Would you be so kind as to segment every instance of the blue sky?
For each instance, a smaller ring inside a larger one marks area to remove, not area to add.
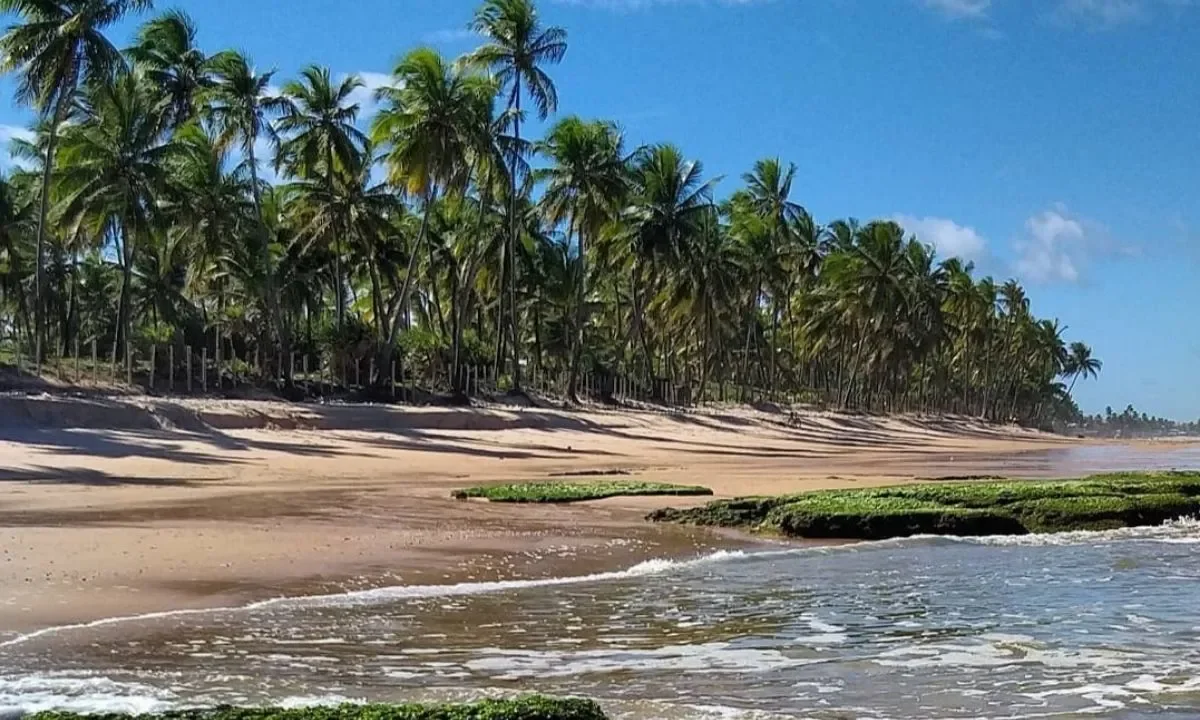
[[[944,254],[960,254],[1000,280],[1014,275],[1027,284],[1036,314],[1062,319],[1069,339],[1086,340],[1105,364],[1100,380],[1080,383],[1075,392],[1085,412],[1134,403],[1140,410],[1185,419],[1200,417],[1200,386],[1191,373],[1200,362],[1196,290],[1200,285],[1200,97],[1196,74],[1200,66],[1200,0],[541,0],[544,21],[568,28],[571,46],[563,64],[553,70],[561,98],[560,113],[618,120],[632,143],[672,141],[705,164],[707,174],[724,176],[723,192],[759,157],[778,155],[800,167],[794,194],[818,219],[895,217]],[[286,77],[311,61],[380,82],[404,51],[423,42],[457,55],[475,42],[464,29],[476,4],[471,0],[177,0],[197,20],[205,49],[239,48]],[[11,102],[11,82],[0,83],[0,141],[26,122],[28,113]],[[113,32],[123,45],[135,25],[131,21]]]

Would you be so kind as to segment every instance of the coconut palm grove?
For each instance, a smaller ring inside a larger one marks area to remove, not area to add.
[[[177,10],[154,16],[150,0],[0,0],[9,25],[0,42],[3,70],[18,81],[16,100],[36,112],[36,125],[10,148],[18,167],[0,181],[0,325],[6,354],[48,366],[82,356],[161,378],[214,370],[297,393],[300,373],[326,368],[330,377],[354,376],[364,392],[393,385],[397,375],[459,398],[489,380],[497,391],[554,390],[564,396],[633,394],[663,401],[784,400],[860,410],[954,412],[1040,425],[1079,418],[1069,390],[1102,367],[1086,344],[1068,341],[1058,320],[1034,318],[1018,281],[975,276],[973,265],[942,257],[894,222],[815,218],[803,207],[803,178],[785,158],[749,158],[735,190],[722,197],[700,160],[668,141],[636,146],[623,136],[618,119],[576,118],[555,91],[554,67],[570,59],[568,31],[542,23],[532,0],[486,0],[469,21],[481,44],[460,58],[424,46],[405,53],[366,109],[364,80],[312,64],[293,78],[278,77],[236,51],[197,47],[193,21]],[[130,48],[119,48],[106,32],[131,13],[146,17]]]

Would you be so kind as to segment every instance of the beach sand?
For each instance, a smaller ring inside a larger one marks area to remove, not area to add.
[[[566,506],[520,506],[451,500],[451,489],[486,482],[549,479],[557,475],[622,470],[646,480],[707,485],[720,497],[907,482],[914,478],[1000,473],[1026,454],[1079,442],[1017,428],[992,427],[964,419],[803,414],[797,427],[773,409],[719,409],[673,414],[652,411],[410,408],[288,404],[280,402],[0,396],[0,638],[45,627],[173,609],[235,605],[271,597],[391,585],[579,574],[624,567],[650,557],[683,555],[750,542],[699,530],[651,526],[641,519],[652,508],[703,502],[707,498],[623,498]]]

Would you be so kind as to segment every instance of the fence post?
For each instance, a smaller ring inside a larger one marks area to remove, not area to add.
[[[115,338],[110,355],[110,384],[115,385],[116,381],[117,353],[117,346]]]
[[[202,348],[201,376],[202,382],[202,393],[207,394],[207,357],[208,359],[207,350],[207,345],[205,344]]]
[[[126,382],[127,386],[132,387],[132,368],[133,356],[132,345],[127,337],[125,346]]]
[[[294,384],[295,381],[295,353],[289,350],[289,377]]]
[[[80,360],[79,356],[80,352],[80,341],[77,333],[74,342],[74,381],[77,386],[80,381]]]
[[[62,353],[58,352],[56,355],[56,379],[60,382],[62,382]]]
[[[190,347],[185,345],[186,371],[186,390],[189,395],[193,392],[193,378],[192,355]]]
[[[373,355],[370,359],[368,379],[368,383],[375,383],[376,379],[375,375],[376,363]]]
[[[311,384],[309,381],[309,357],[307,352],[303,355],[302,362],[302,366],[306,384]]]
[[[94,338],[91,344],[92,382],[93,386],[98,385],[98,357],[97,340]]]
[[[148,385],[150,390],[154,391],[154,383],[156,371],[156,344],[151,344],[150,361],[150,367]]]
[[[392,359],[391,364],[390,380],[391,388],[391,396],[394,401],[396,394],[396,361]]]
[[[169,357],[168,388],[168,392],[172,394],[174,393],[174,369],[175,362],[174,345],[173,343],[169,345]]]
[[[16,364],[18,376],[23,375],[23,353],[22,346],[19,335],[18,336],[16,342]]]

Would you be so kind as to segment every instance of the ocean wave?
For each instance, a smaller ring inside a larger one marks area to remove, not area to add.
[[[274,598],[244,605],[175,610],[105,618],[88,622],[50,627],[18,635],[0,642],[0,649],[20,645],[45,636],[71,631],[93,629],[116,624],[228,612],[250,611],[268,608],[311,607],[334,607],[379,604],[398,600],[477,595],[527,589],[621,580],[662,574],[698,566],[746,558],[754,553],[722,550],[694,558],[681,560],[653,559],[642,562],[624,570],[573,576],[435,585],[403,585],[319,595]],[[781,551],[768,551],[762,554],[779,555]]]
[[[165,711],[178,705],[179,699],[169,692],[143,684],[119,682],[102,676],[86,676],[62,674],[34,674],[18,676],[0,676],[0,717],[52,710],[99,714],[114,713],[138,715]]]
[[[1200,521],[1196,518],[1185,518],[1154,526],[1130,527],[1099,531],[1078,531],[1038,534],[969,537],[953,536],[916,536],[922,539],[996,546],[1023,546],[1027,547],[1050,546],[1065,546],[1126,541],[1144,541],[1177,544],[1200,544]]]

